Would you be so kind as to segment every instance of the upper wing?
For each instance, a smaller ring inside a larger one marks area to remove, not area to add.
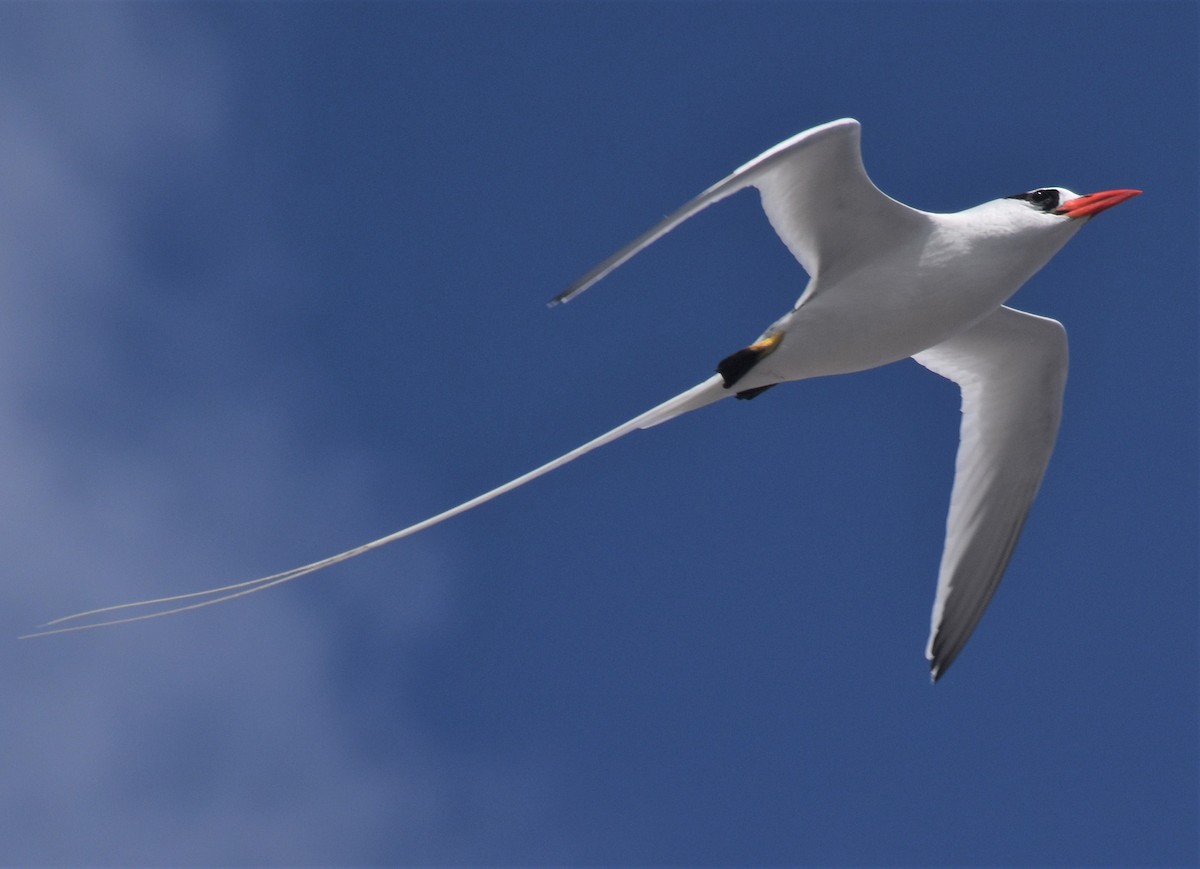
[[[1059,425],[1068,356],[1066,334],[1059,322],[1002,306],[974,327],[913,357],[923,366],[959,384],[962,394],[962,425],[944,547],[927,650],[935,682],[944,673],[967,642],[1001,580],[1051,455]]]
[[[841,119],[804,131],[764,152],[704,192],[585,274],[550,302],[552,306],[574,298],[650,244],[708,206],[751,185],[760,189],[764,209],[773,227],[810,276],[863,246],[878,247],[892,234],[899,235],[905,226],[916,226],[923,221],[923,214],[887,197],[877,189],[864,172],[860,151],[860,124],[854,119]]]

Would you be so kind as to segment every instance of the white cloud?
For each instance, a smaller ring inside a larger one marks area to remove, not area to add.
[[[10,637],[69,610],[190,588],[281,568],[279,552],[300,562],[370,536],[375,473],[370,459],[333,444],[314,456],[299,435],[303,391],[238,336],[259,323],[228,316],[226,308],[245,286],[270,273],[281,287],[296,279],[296,255],[272,237],[268,203],[249,200],[214,231],[213,251],[192,274],[180,270],[169,287],[141,257],[141,232],[172,196],[201,192],[176,166],[219,164],[236,89],[218,35],[181,7],[7,7],[0,47],[0,337],[0,503],[5,571],[2,626]],[[380,862],[398,854],[467,859],[477,836],[503,829],[517,837],[538,818],[547,776],[527,771],[527,762],[457,756],[427,739],[406,700],[404,651],[439,635],[451,595],[444,555],[418,544],[405,550],[405,606],[383,609],[379,598],[396,590],[349,571],[325,579],[329,592],[287,594],[223,609],[217,618],[187,618],[131,629],[9,644],[0,728],[6,759],[0,803],[0,863],[147,863]],[[346,688],[334,663],[352,654],[338,645],[350,638],[392,657],[386,685],[377,674]],[[385,752],[366,734],[382,726],[388,737]],[[323,539],[304,539],[305,529],[322,529]]]

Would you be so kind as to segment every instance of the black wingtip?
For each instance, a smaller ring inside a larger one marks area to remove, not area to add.
[[[930,662],[930,667],[931,683],[935,684],[944,677],[951,664],[953,663],[953,658],[948,659],[940,657],[936,656]]]
[[[571,286],[554,296],[546,303],[548,308],[553,308],[566,303],[570,301],[583,290],[578,283]]]

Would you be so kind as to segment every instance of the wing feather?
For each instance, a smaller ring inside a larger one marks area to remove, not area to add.
[[[743,165],[590,270],[550,301],[551,306],[572,300],[642,250],[705,208],[747,187],[759,187],[764,208],[777,233],[810,276],[815,276],[819,267],[856,252],[862,246],[877,246],[882,234],[899,233],[904,225],[916,226],[922,213],[896,202],[879,191],[865,174],[860,153],[860,124],[854,119],[842,119],[806,130],[777,145]]]
[[[912,357],[927,368],[959,384],[962,394],[962,424],[945,542],[926,653],[935,681],[943,675],[970,637],[1001,580],[1047,466],[1058,431],[1067,370],[1067,339],[1059,322],[1003,306],[971,329]]]

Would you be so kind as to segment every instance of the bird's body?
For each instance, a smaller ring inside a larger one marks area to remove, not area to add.
[[[866,370],[913,356],[974,324],[998,308],[1078,230],[1079,222],[1065,222],[1055,233],[1037,238],[1038,246],[1023,246],[1023,234],[999,234],[1008,210],[1027,210],[1017,202],[1002,200],[970,210],[986,220],[963,220],[963,214],[921,214],[922,224],[880,256],[827,273],[818,270],[796,306],[766,331],[784,333],[780,346],[738,385],[748,388],[776,382]]]
[[[556,459],[483,495],[387,536],[323,560],[274,575],[206,591],[90,611],[49,623],[44,634],[148,618],[208,605],[272,587],[410,535],[485,503],[632,431],[653,426],[726,397],[752,398],[780,382],[861,371],[910,357],[960,385],[963,393],[963,425],[927,654],[936,680],[962,649],[1001,579],[1054,445],[1066,375],[1066,338],[1058,322],[1004,307],[1004,303],[1075,234],[1087,218],[1140,192],[1121,189],[1082,197],[1062,188],[1044,188],[992,201],[951,215],[922,212],[888,198],[871,183],[861,163],[858,121],[846,119],[810,129],[766,151],[605,260],[551,302],[567,302],[699,211],[746,187],[758,188],[768,220],[811,278],[799,301],[752,343],[721,361],[715,376]],[[148,604],[167,607],[154,612],[71,626],[62,622]]]
[[[770,223],[811,278],[795,306],[763,333],[784,335],[777,348],[737,385],[748,390],[775,382],[861,371],[907,358],[976,323],[1006,301],[1078,231],[1082,223],[1033,210],[1020,200],[1009,198],[991,201],[958,213],[939,214],[920,211],[892,200],[872,185],[861,164],[858,123],[847,118],[806,131],[748,163],[620,251],[558,296],[555,301],[566,301],[577,296],[625,260],[702,209],[745,187],[757,187]]]

